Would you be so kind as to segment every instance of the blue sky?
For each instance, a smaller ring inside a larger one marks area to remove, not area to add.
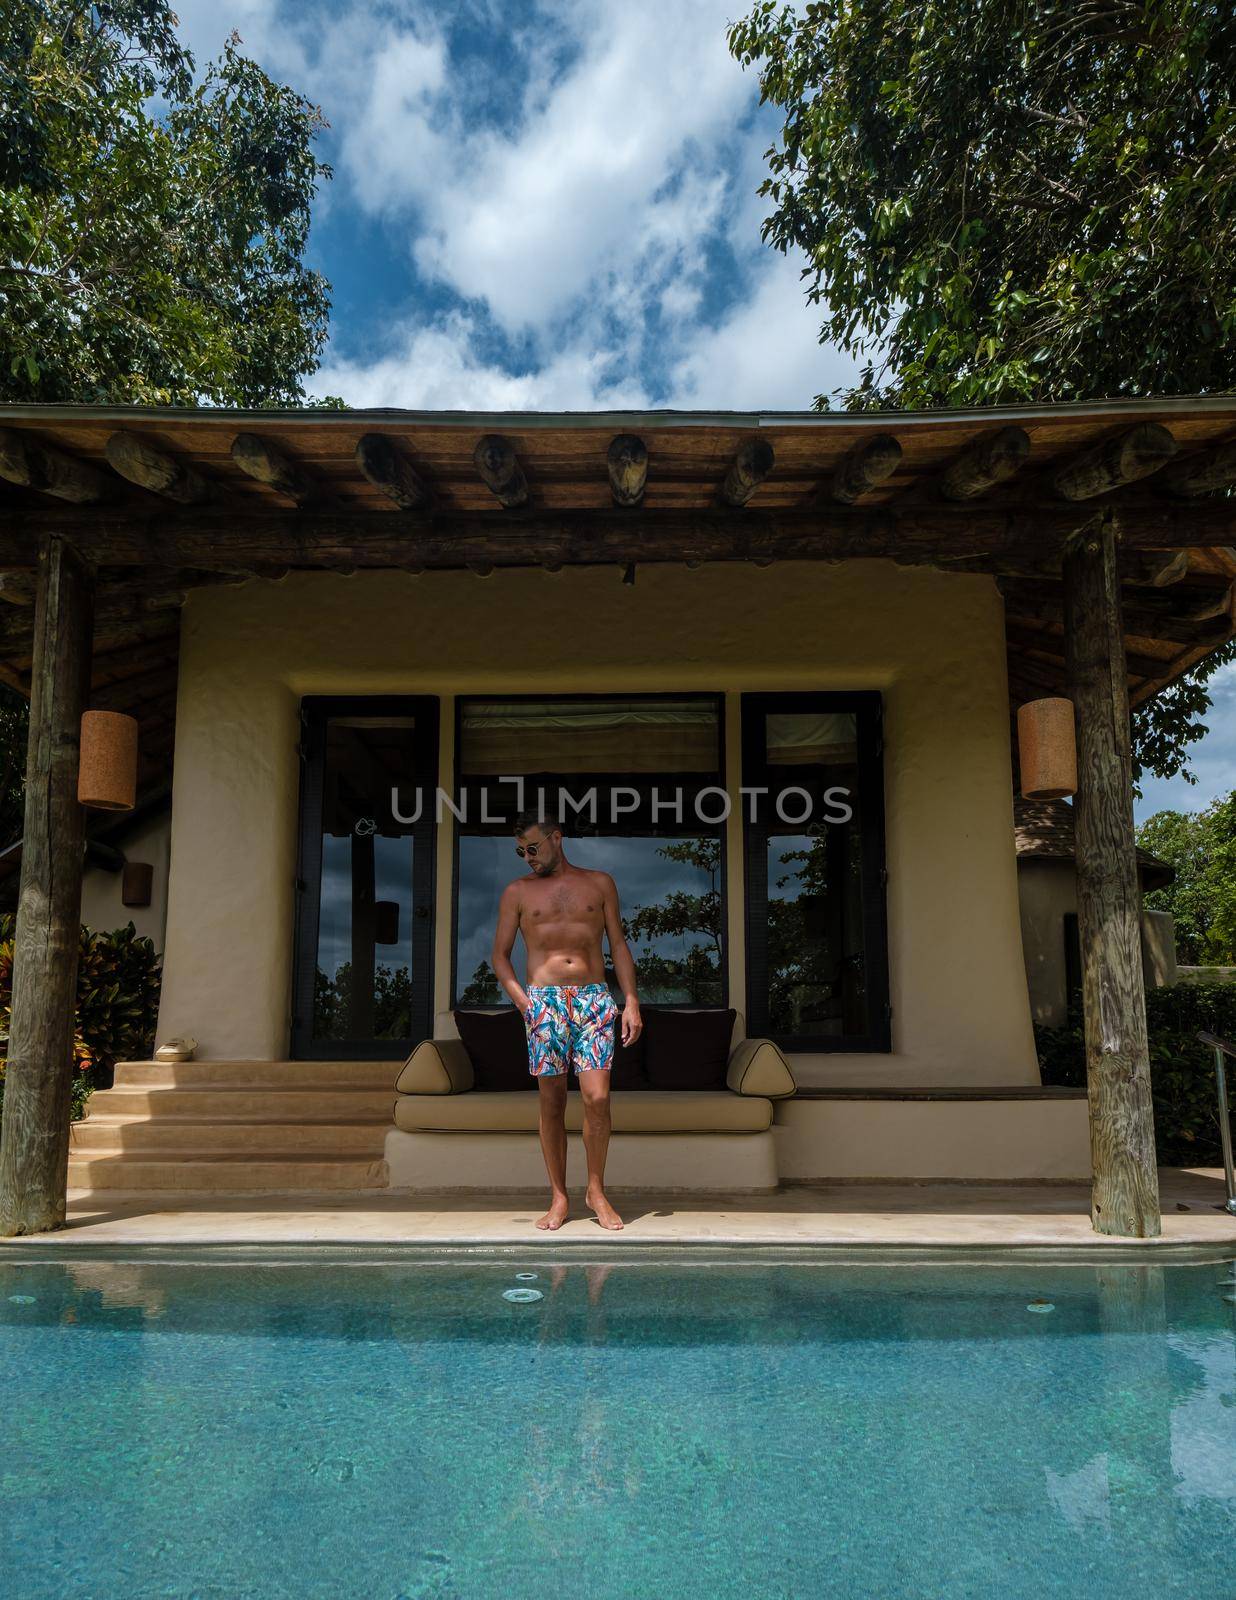
[[[795,410],[849,379],[853,363],[818,341],[819,314],[804,302],[799,262],[761,244],[763,157],[780,124],[725,47],[726,24],[747,10],[744,0],[218,0],[178,0],[183,35],[202,62],[218,54],[233,28],[262,67],[321,105],[330,126],[320,150],[336,171],[317,203],[310,255],[334,285],[333,335],[312,392],[341,394],[351,405],[483,409],[578,409],[651,406]],[[1194,763],[1200,784],[1147,782],[1139,816],[1168,805],[1191,810],[1236,785],[1236,670],[1215,679],[1216,707]]]

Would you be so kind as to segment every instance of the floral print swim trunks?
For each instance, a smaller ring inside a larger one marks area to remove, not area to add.
[[[524,1016],[528,1042],[530,1074],[537,1078],[562,1075],[572,1068],[577,1072],[611,1070],[615,1041],[614,1022],[619,1010],[606,985],[595,983],[583,985],[528,985],[529,1006]]]

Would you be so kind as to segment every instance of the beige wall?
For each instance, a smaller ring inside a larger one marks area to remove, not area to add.
[[[991,580],[871,562],[640,568],[635,586],[620,584],[618,567],[469,574],[308,574],[192,593],[183,617],[167,958],[159,1036],[190,1032],[206,1057],[280,1058],[288,1049],[298,771],[298,699],[309,693],[506,693],[866,688],[884,691],[893,1054],[794,1058],[801,1082],[895,1085],[1028,1083],[1037,1081],[1021,949],[1012,832],[1007,697],[1001,604]],[[436,1006],[447,1003],[450,873],[439,870]],[[735,837],[730,845],[731,931],[742,930],[736,907],[741,862]],[[730,973],[741,982],[744,956],[733,947]],[[449,863],[449,838],[441,839],[439,868]],[[737,986],[731,1002],[747,1009]]]
[[[125,834],[121,847],[128,862],[149,862],[153,868],[151,903],[149,907],[127,907],[122,902],[123,871],[109,872],[96,865],[89,866],[83,876],[81,921],[94,931],[104,932],[122,928],[132,921],[138,934],[151,939],[159,953],[164,950],[171,826],[170,815],[166,810]]]

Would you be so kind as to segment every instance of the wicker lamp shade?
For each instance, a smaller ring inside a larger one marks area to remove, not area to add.
[[[135,806],[137,777],[138,723],[134,718],[120,713],[88,709],[81,718],[78,799],[83,806],[108,811],[130,810]]]
[[[1077,788],[1077,759],[1073,702],[1065,698],[1053,697],[1026,703],[1018,708],[1017,717],[1022,796],[1028,799],[1058,799],[1073,795]]]

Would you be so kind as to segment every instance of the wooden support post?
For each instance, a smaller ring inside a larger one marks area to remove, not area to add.
[[[77,798],[80,720],[88,694],[92,627],[92,580],[77,551],[60,539],[51,537],[41,550],[36,608],[21,871],[12,974],[12,1006],[0,1150],[0,1236],[41,1232],[65,1225],[73,1035],[75,1023],[85,816]]]
[[[1161,1229],[1140,938],[1140,897],[1133,822],[1128,691],[1113,522],[1105,516],[1064,559],[1065,633],[1069,688],[1076,712],[1079,786],[1075,802],[1075,844],[1093,1178],[1091,1216],[1095,1232],[1130,1237],[1156,1237]]]

